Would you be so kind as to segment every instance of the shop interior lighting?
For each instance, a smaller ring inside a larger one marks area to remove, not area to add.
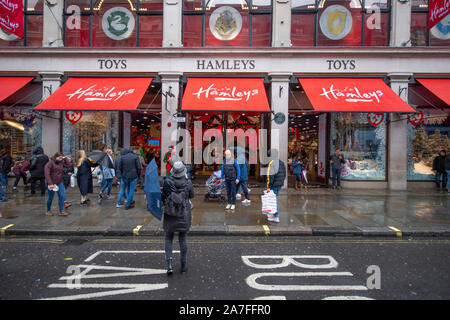
[[[0,122],[4,123],[21,131],[24,131],[25,129],[23,125],[14,121],[7,120],[3,120]]]
[[[206,6],[206,10],[209,11],[211,10],[211,7],[215,7],[215,3],[214,5],[215,0],[209,0]],[[239,2],[241,5],[242,10],[248,10],[248,6],[245,5],[247,4],[245,0],[240,0],[235,2]],[[231,3],[226,3],[229,4],[233,4]],[[220,2],[220,1],[221,0],[217,1]],[[220,3],[217,4],[220,5]],[[231,1],[226,1],[229,2]]]

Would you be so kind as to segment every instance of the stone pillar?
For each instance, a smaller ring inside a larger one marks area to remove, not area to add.
[[[273,32],[272,41],[272,47],[292,47],[291,40],[291,0],[273,0],[273,11],[272,28]]]
[[[61,137],[60,132],[60,128],[62,124],[60,120],[61,118],[61,111],[42,111],[42,146],[44,150],[44,153],[48,155],[49,157],[60,150],[60,141]],[[61,84],[61,78],[64,74],[61,72],[39,72],[42,79],[42,91],[43,89],[42,99],[45,100],[59,88]]]
[[[162,111],[161,118],[161,175],[165,176],[166,172],[165,163],[163,163],[163,159],[170,145],[175,145],[177,136],[177,123],[173,121],[173,116],[178,112],[179,90],[179,83],[182,72],[165,72],[159,73],[162,83],[162,96],[161,107]]]
[[[271,80],[271,108],[274,113],[281,113],[285,115],[285,120],[282,124],[278,124],[273,120],[271,122],[271,148],[277,148],[278,150],[279,157],[286,165],[286,169],[287,171],[288,149],[288,117],[289,95],[289,84],[291,73],[269,73]],[[287,177],[286,179],[283,188],[287,188]],[[271,119],[275,116],[272,114]]]
[[[390,46],[395,47],[400,47],[411,46],[410,36],[411,20],[411,1],[401,2],[397,0],[391,1],[391,27]]]
[[[407,121],[405,115],[396,113],[390,113],[389,116],[388,128],[389,132],[388,137],[388,157],[387,161],[388,171],[387,175],[388,181],[388,188],[391,190],[407,190]],[[391,89],[396,93],[406,102],[408,102],[408,82],[412,74],[406,73],[392,73],[387,75],[389,76]]]
[[[42,47],[63,47],[62,29],[63,23],[63,1],[57,0],[45,0],[43,7],[43,40]]]
[[[182,14],[183,0],[164,0],[163,15],[163,40],[162,47],[183,47],[182,38]]]

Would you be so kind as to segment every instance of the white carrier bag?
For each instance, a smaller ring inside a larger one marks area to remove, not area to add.
[[[269,189],[269,179],[270,169],[272,162],[272,160],[269,164],[267,172],[267,189],[266,189],[261,197],[262,207],[262,213],[267,215],[271,214],[275,214],[278,210],[277,209],[277,197],[273,191]]]

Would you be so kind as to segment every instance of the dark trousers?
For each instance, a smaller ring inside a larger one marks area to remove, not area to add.
[[[242,190],[244,193],[245,198],[248,200],[250,200],[249,195],[247,184],[247,181],[239,181],[239,183],[237,187],[237,190],[240,190],[242,187]]]
[[[28,185],[27,184],[27,176],[23,174],[15,174],[15,178],[14,185],[12,186],[17,187],[18,184],[21,178],[23,179],[24,186]]]
[[[229,204],[235,204],[236,202],[236,184],[235,180],[225,180],[224,182],[227,194],[228,205]]]
[[[173,259],[173,244],[174,232],[165,232],[165,252],[166,260]],[[186,264],[187,258],[187,233],[185,232],[179,232],[179,237],[178,235],[179,240],[180,250],[181,261]]]
[[[447,181],[447,173],[445,172],[436,172],[435,179],[436,187],[437,189],[441,188],[441,184],[442,185],[442,189],[447,189],[447,185],[446,187]]]
[[[45,179],[43,176],[42,178],[38,177],[32,177],[31,180],[31,194],[35,194],[36,182],[39,181],[40,181],[41,196],[45,194],[46,186]]]
[[[332,168],[332,185],[335,186],[340,187],[341,183],[341,168]]]

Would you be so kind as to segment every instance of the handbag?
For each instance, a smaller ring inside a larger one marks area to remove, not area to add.
[[[275,214],[277,211],[277,198],[275,194],[272,190],[265,190],[263,195],[261,195],[262,209],[262,213],[267,215],[270,214]]]

